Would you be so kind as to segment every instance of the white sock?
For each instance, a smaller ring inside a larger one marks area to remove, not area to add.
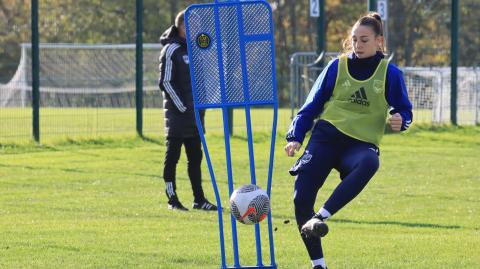
[[[331,213],[324,208],[323,207],[318,211],[318,215],[319,214],[325,219],[323,220],[327,220],[330,216],[331,218]]]
[[[326,268],[326,264],[324,258],[319,259],[313,260],[310,262],[312,262],[312,266],[316,266],[319,265],[323,267],[324,268]]]

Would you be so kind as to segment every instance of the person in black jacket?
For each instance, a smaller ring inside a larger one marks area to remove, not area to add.
[[[184,21],[184,11],[180,11],[175,20],[175,24],[166,30],[160,37],[160,42],[163,46],[159,59],[160,63],[159,67],[160,71],[159,86],[162,91],[164,101],[163,103],[164,111],[166,142],[166,148],[163,177],[166,184],[166,194],[168,198],[168,208],[176,210],[188,210],[181,203],[176,192],[176,169],[177,163],[180,157],[182,144],[185,145],[185,149],[188,161],[188,174],[191,182],[194,198],[193,208],[204,210],[217,210],[217,207],[206,199],[202,188],[201,169],[201,163],[203,155],[201,148],[201,143],[196,124],[193,103],[193,99],[186,43],[186,35]],[[202,124],[204,120],[204,112],[200,112]]]

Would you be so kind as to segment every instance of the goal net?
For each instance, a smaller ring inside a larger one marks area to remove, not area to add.
[[[40,44],[40,106],[45,107],[86,107],[125,108],[135,107],[135,84],[136,78],[135,61],[135,44],[103,44],[99,45],[69,44]],[[0,107],[26,107],[31,106],[32,92],[31,45],[23,43],[21,47],[21,57],[19,66],[15,74],[7,84],[0,84]],[[162,107],[162,98],[158,86],[158,58],[160,53],[161,45],[157,44],[143,44],[143,70],[144,74],[143,83],[144,107]]]

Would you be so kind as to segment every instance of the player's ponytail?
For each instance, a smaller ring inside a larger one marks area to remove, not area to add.
[[[379,34],[383,35],[383,24],[380,14],[376,12],[371,12],[365,16],[370,17],[371,17],[377,20],[379,24],[380,28],[380,33],[376,33]]]
[[[369,26],[374,32],[376,36],[384,36],[383,29],[383,23],[380,14],[376,12],[371,12],[357,20],[355,24],[353,25],[352,29],[357,27],[360,26]],[[351,36],[350,36],[343,41],[344,54],[347,54],[353,51],[352,47],[351,46]],[[378,49],[379,52],[385,53],[386,49],[384,44],[382,44]]]

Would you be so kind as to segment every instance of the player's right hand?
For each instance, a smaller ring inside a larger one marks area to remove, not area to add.
[[[390,125],[392,130],[398,132],[401,130],[402,124],[403,119],[399,113],[394,113],[389,119],[389,123]]]
[[[294,156],[295,152],[295,151],[299,151],[300,147],[301,149],[301,144],[299,142],[295,141],[292,141],[288,143],[287,144],[284,149],[285,149],[286,155],[290,157]]]

